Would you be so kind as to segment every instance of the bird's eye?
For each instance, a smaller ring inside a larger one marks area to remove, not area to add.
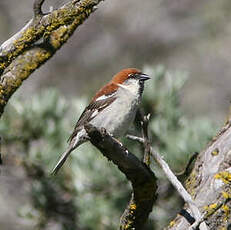
[[[134,78],[134,74],[132,73],[131,72],[128,76],[128,78]]]

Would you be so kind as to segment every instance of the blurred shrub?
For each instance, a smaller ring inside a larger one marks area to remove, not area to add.
[[[192,153],[200,151],[215,133],[215,125],[206,117],[198,117],[194,119],[187,119],[182,112],[180,105],[180,97],[181,89],[186,81],[187,79],[187,74],[180,72],[170,72],[165,70],[163,66],[160,66],[154,69],[152,68],[145,68],[145,71],[151,76],[153,76],[151,83],[147,85],[144,94],[143,107],[147,113],[151,113],[152,117],[149,127],[153,138],[153,143],[156,149],[163,154],[173,169],[177,170],[184,167]]]
[[[144,68],[144,72],[149,74],[152,78],[151,84],[147,84],[144,93],[143,107],[146,113],[151,113],[151,118],[149,128],[154,148],[163,155],[164,158],[168,163],[171,169],[175,172],[182,172],[185,168],[189,160],[195,152],[200,152],[215,134],[216,130],[216,126],[206,117],[198,117],[194,119],[189,119],[185,117],[180,107],[181,106],[180,102],[181,90],[188,77],[186,73],[178,71],[174,72],[166,70],[163,66],[159,66],[156,68],[152,68],[148,67]],[[183,202],[175,190],[166,179],[162,172],[155,163],[151,166],[159,179],[159,196],[150,218],[152,227],[149,229],[153,229],[153,222],[156,229],[160,229],[168,223],[181,209]]]
[[[4,134],[4,147],[8,149],[15,155],[16,161],[21,163],[26,173],[27,180],[31,182],[30,192],[31,204],[27,204],[18,212],[22,217],[29,218],[34,222],[34,226],[30,229],[45,229],[49,223],[53,223],[63,229],[76,229],[77,225],[77,220],[75,198],[75,189],[72,182],[71,175],[67,174],[61,174],[56,178],[50,178],[48,170],[54,163],[57,159],[57,155],[64,146],[63,138],[67,133],[66,119],[62,119],[65,117],[67,108],[65,100],[61,98],[57,91],[51,89],[43,92],[39,95],[34,96],[31,100],[14,100],[13,104],[9,104],[3,118],[0,127],[0,132]]]
[[[87,103],[87,99],[76,99],[68,103],[71,107],[67,107],[67,101],[55,90],[49,89],[29,100],[21,100],[15,99],[8,107],[4,114],[0,127],[0,132],[4,134],[5,148],[11,147],[19,152],[17,156],[21,161],[27,177],[31,182],[30,194],[32,202],[29,206],[23,208],[22,215],[34,219],[37,229],[48,229],[48,224],[53,224],[51,229],[62,229],[66,230],[79,229],[117,229],[120,216],[126,206],[130,196],[130,186],[125,178],[113,164],[109,162],[93,147],[88,142],[75,151],[56,177],[50,177],[49,173],[61,153],[67,146],[66,141],[78,117]],[[179,171],[183,169],[192,154],[196,151],[200,151],[203,147],[214,134],[215,128],[207,118],[186,119],[180,108],[180,91],[187,78],[186,73],[165,71],[164,67],[160,66],[155,68],[148,67],[143,70],[153,78],[146,84],[143,102],[143,108],[146,113],[151,113],[150,132],[153,142],[153,146],[164,155],[164,157],[175,171]],[[159,197],[146,229],[159,229],[169,221],[181,207],[182,202],[176,193],[157,166],[153,163],[152,167],[159,179]],[[142,150],[139,144],[124,139],[125,146],[141,158]],[[138,129],[132,131],[139,134]]]

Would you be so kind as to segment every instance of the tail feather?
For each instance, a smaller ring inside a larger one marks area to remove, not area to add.
[[[70,145],[66,151],[62,154],[59,160],[55,166],[51,173],[52,175],[56,175],[59,170],[62,166],[66,160],[67,158],[73,150],[74,150],[72,146]]]
[[[87,141],[87,137],[85,129],[83,129],[77,133],[75,137],[72,137],[71,135],[70,143],[68,148],[61,156],[59,160],[55,166],[51,173],[52,175],[56,175],[59,170],[65,162],[67,158],[73,150],[77,148],[78,146]]]

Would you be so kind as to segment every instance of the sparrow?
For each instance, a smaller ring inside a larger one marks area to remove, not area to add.
[[[67,149],[61,156],[59,160],[52,171],[52,174],[56,174],[62,166],[69,155],[72,151],[85,142],[89,140],[86,130],[84,128],[84,123],[89,123],[98,128],[105,128],[110,134],[116,138],[123,136],[129,128],[130,124],[134,121],[137,110],[139,105],[141,101],[141,97],[144,89],[144,82],[150,78],[148,75],[143,73],[139,70],[135,68],[128,68],[122,70],[115,75],[113,77],[111,81],[100,89],[92,99],[88,106],[84,110],[76,124],[73,132],[68,140],[69,144]]]

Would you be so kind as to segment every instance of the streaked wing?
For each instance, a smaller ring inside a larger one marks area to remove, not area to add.
[[[98,100],[94,101],[91,102],[86,108],[81,115],[75,127],[73,132],[69,138],[68,141],[72,142],[71,141],[76,135],[79,131],[79,130],[86,122],[90,122],[93,118],[105,108],[111,104],[116,99],[115,94],[111,94],[111,95],[101,97],[100,96]]]

